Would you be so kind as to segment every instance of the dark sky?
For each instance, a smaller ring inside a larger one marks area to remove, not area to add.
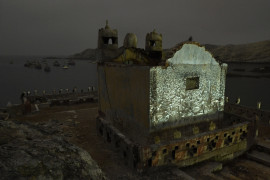
[[[177,43],[187,39],[191,34],[194,39],[202,44],[206,43],[219,44],[238,44],[266,40],[270,40],[270,0],[159,0],[51,0],[0,0],[0,55],[69,55],[83,50],[87,48],[97,48],[97,41],[98,29],[105,26],[106,19],[108,19],[110,27],[118,29],[119,43],[121,47],[123,40],[126,33],[132,32],[136,34],[138,39],[138,46],[143,48],[146,34],[154,29],[158,32],[163,34],[163,48],[171,47]]]

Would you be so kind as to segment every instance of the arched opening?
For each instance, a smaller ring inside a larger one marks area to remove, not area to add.
[[[151,47],[155,47],[156,46],[156,42],[154,40],[150,40],[150,45]]]
[[[111,45],[113,44],[112,38],[109,38],[108,40],[108,44]]]

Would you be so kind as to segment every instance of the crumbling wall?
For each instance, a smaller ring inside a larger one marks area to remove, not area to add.
[[[215,61],[215,60],[209,52],[205,51],[205,49],[194,44],[185,44],[180,50],[176,52],[172,58],[168,59],[169,66],[165,68],[159,66],[150,68],[150,111],[149,116],[151,129],[159,128],[160,126],[164,127],[168,123],[185,124],[191,121],[195,121],[198,117],[209,114],[217,114],[216,118],[218,118],[218,111],[223,111],[224,107],[225,78],[227,65],[221,65]]]

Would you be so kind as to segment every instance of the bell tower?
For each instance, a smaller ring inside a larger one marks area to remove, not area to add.
[[[162,55],[162,34],[158,34],[155,29],[152,32],[148,33],[147,32],[145,44],[145,49],[149,56],[153,58],[160,59],[161,59]]]
[[[99,29],[98,36],[98,49],[117,49],[118,47],[118,31],[115,29],[111,29],[108,24],[108,20],[106,20],[106,23],[105,28],[103,28]]]

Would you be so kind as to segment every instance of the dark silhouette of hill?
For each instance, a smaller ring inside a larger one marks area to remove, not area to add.
[[[223,62],[270,62],[270,40],[266,40],[268,41],[264,41],[258,42],[245,44],[235,45],[230,44],[226,45],[218,45],[206,44],[204,45],[206,49],[212,53],[215,58]]]
[[[70,56],[70,58],[77,59],[84,59],[95,60],[96,58],[96,53],[97,49],[92,49],[88,48],[90,49],[86,49],[79,53],[77,53],[75,54]]]
[[[252,43],[235,45],[231,44],[226,45],[222,45],[204,44],[205,48],[212,53],[215,58],[220,61],[225,62],[270,62],[270,39],[265,41],[256,42]],[[83,59],[96,60],[97,49],[85,49],[85,50],[79,53],[73,54],[75,55],[70,56],[70,58],[79,59]],[[165,49],[164,52],[170,54],[170,51],[176,47],[183,43],[184,42],[182,42],[170,49]]]

